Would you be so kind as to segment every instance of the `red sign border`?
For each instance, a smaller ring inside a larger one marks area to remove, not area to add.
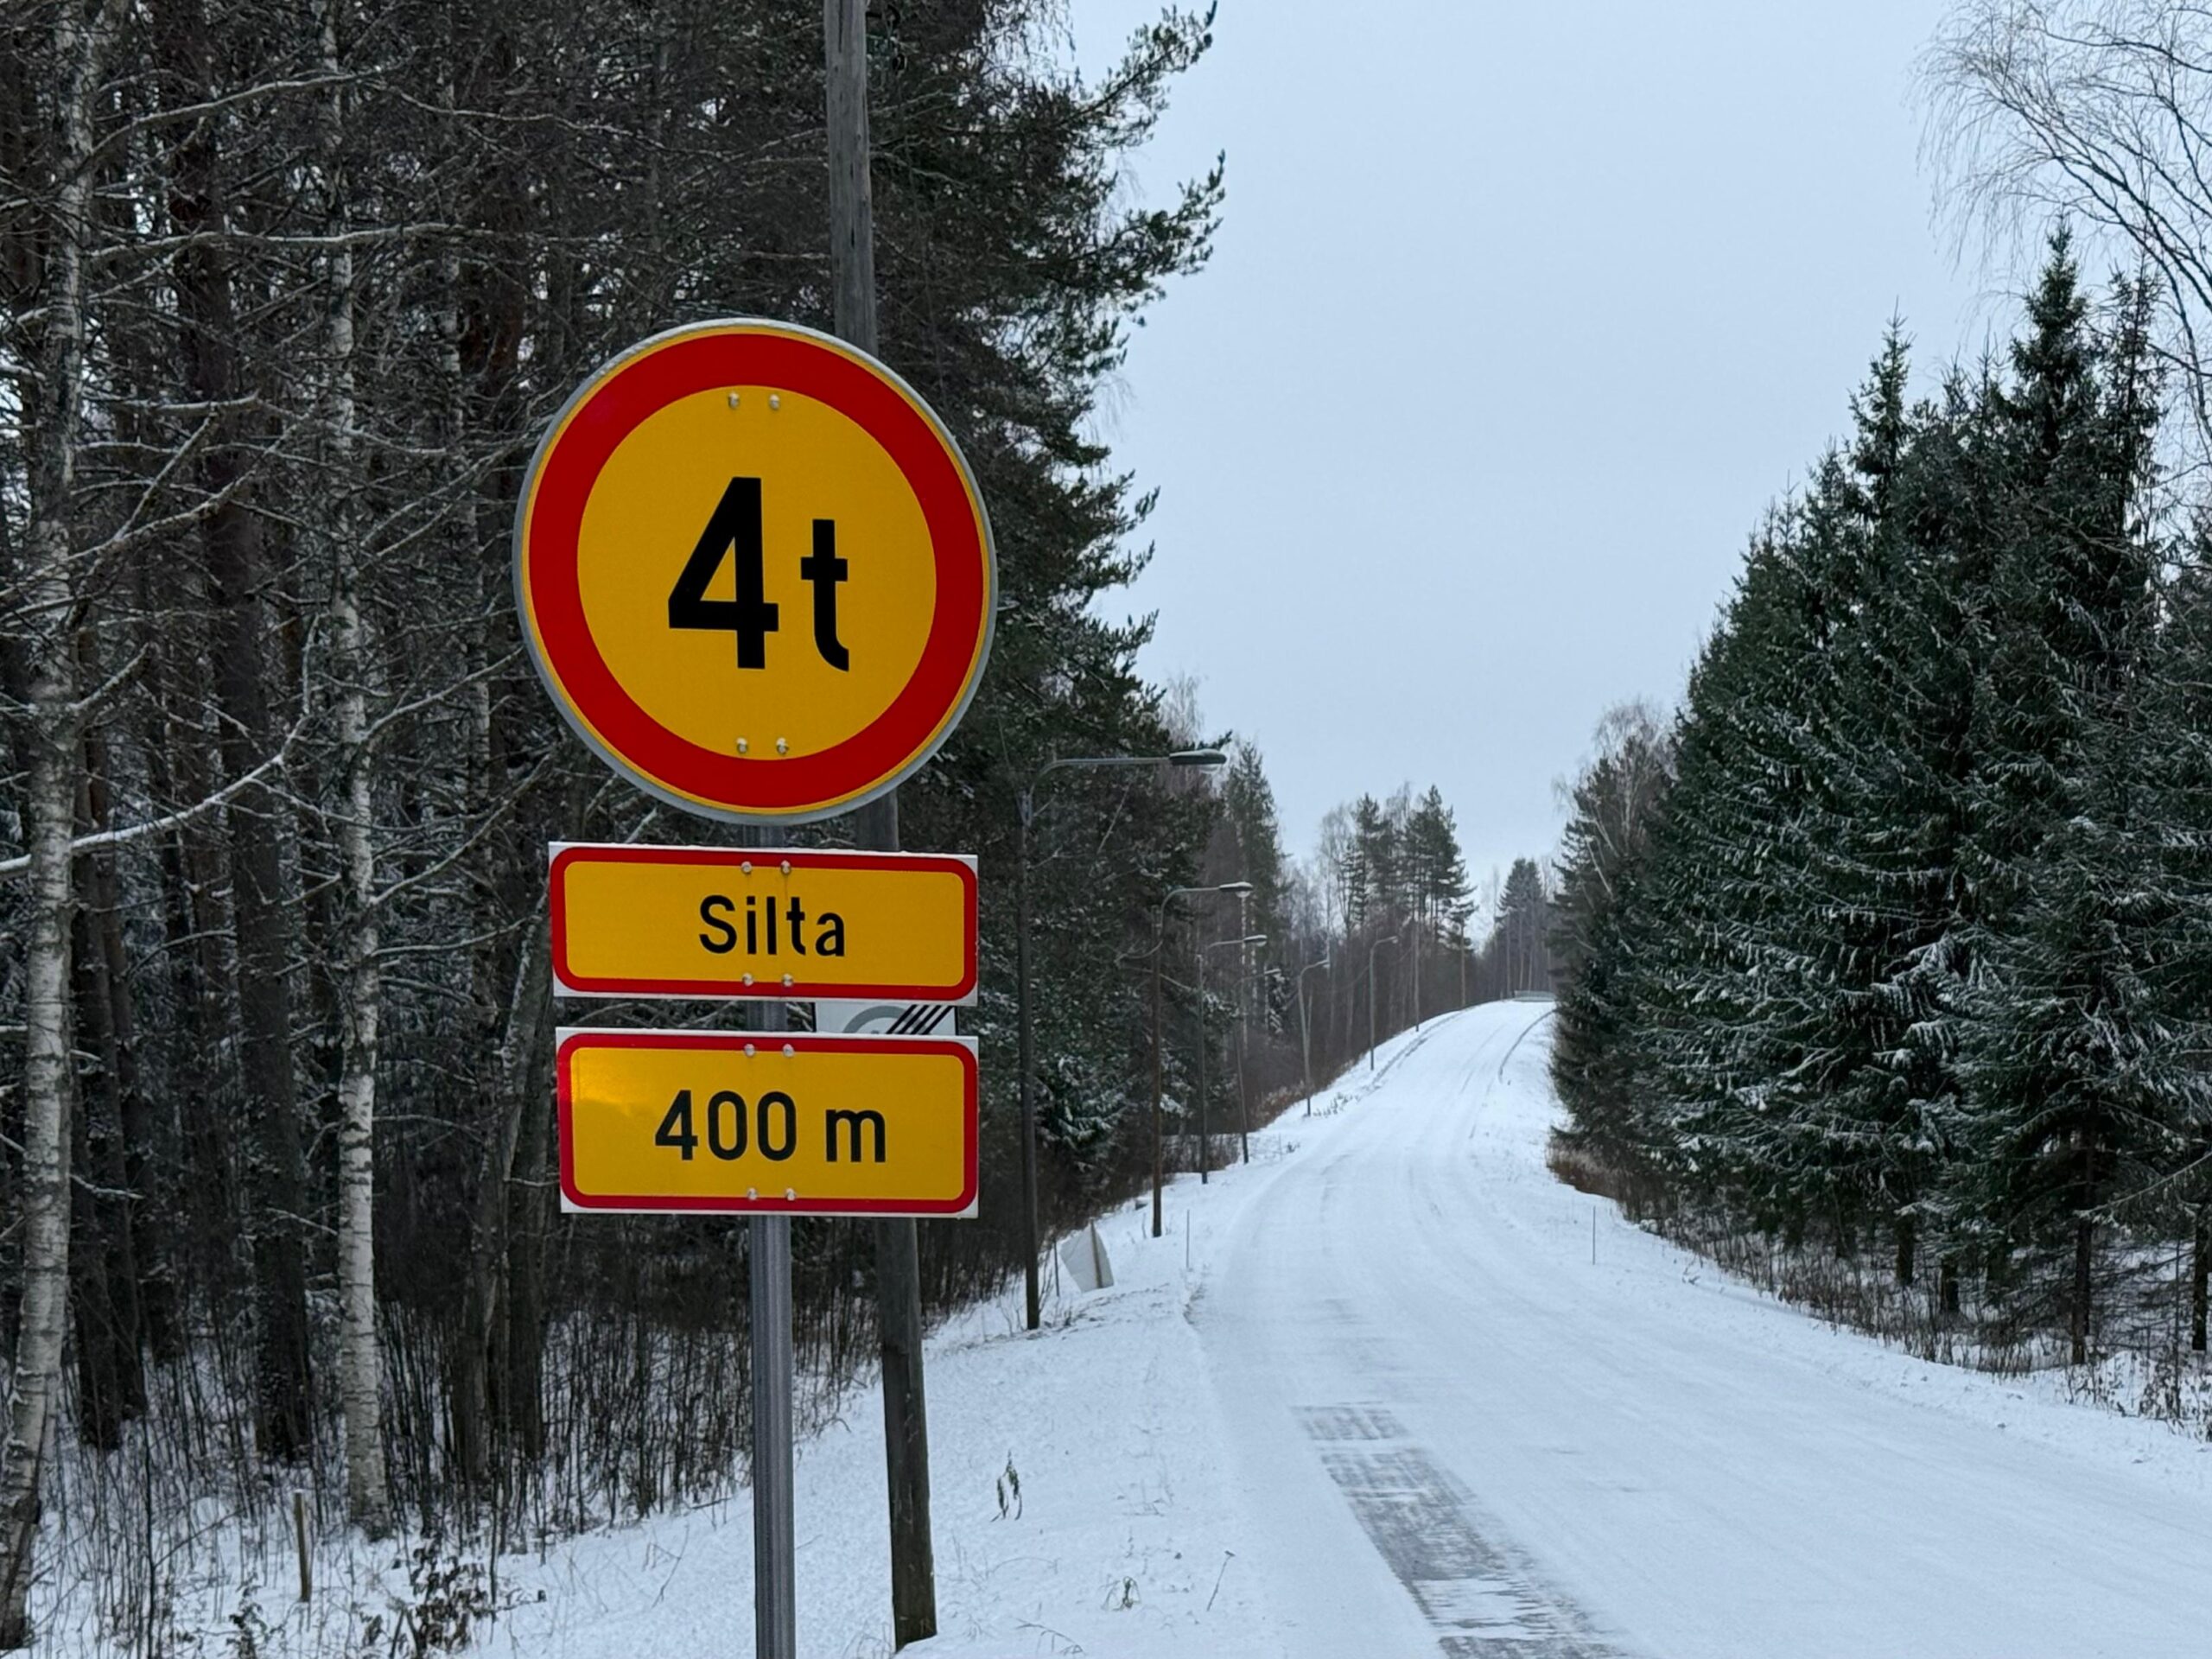
[[[655,795],[701,815],[747,823],[801,823],[849,810],[887,791],[925,762],[957,724],[982,681],[995,631],[998,583],[993,537],[979,487],[950,434],[916,392],[883,364],[827,334],[769,319],[731,318],[687,325],[643,341],[596,370],[556,417],[531,460],[516,508],[514,577],[525,639],[541,677],[565,718],[604,760]],[[913,487],[938,556],[937,602],[921,658],[899,696],[868,728],[821,753],[794,758],[724,756],[670,731],[629,696],[600,653],[585,620],[575,578],[576,541],[591,491],[613,450],[649,415],[683,397],[737,385],[769,385],[817,399],[847,416],[880,443]]]
[[[556,1046],[556,1089],[560,1188],[564,1203],[581,1211],[634,1213],[912,1217],[919,1218],[964,1217],[974,1210],[978,1197],[979,1084],[976,1048],[972,1039],[892,1037],[591,1028],[570,1030]],[[795,1052],[957,1053],[962,1058],[964,1081],[963,1189],[957,1200],[789,1199],[641,1195],[582,1195],[575,1185],[569,1056],[579,1046],[724,1051],[750,1044],[792,1047]]]
[[[875,853],[838,849],[745,849],[624,844],[569,843],[560,845],[549,861],[549,902],[553,972],[556,991],[571,995],[605,997],[634,996],[721,1001],[881,1000],[962,1004],[971,1002],[978,986],[978,885],[976,868],[967,859],[952,855]],[[896,869],[958,875],[963,886],[964,973],[954,985],[828,983],[797,979],[787,986],[779,981],[744,987],[717,980],[629,979],[574,975],[568,964],[568,933],[563,874],[568,863],[581,859],[601,862],[702,865],[734,868],[747,862],[774,866],[787,861],[793,868]]]

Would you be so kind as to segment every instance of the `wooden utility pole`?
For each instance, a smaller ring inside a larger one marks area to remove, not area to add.
[[[894,1647],[927,1639],[937,1632],[917,1228],[911,1217],[876,1222],[879,1328],[886,1435]],[[868,116],[865,0],[823,0],[834,332],[861,351],[878,354]],[[856,842],[863,848],[895,852],[900,846],[895,791],[862,808],[852,817]]]

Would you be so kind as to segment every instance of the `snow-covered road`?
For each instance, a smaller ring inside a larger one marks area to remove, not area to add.
[[[2212,1653],[2212,1506],[2203,1452],[2153,1426],[2126,1425],[1884,1351],[1729,1285],[1601,1208],[1592,1266],[1592,1204],[1555,1182],[1541,1161],[1551,1104],[1540,1004],[1478,1007],[1394,1046],[1389,1071],[1338,1132],[1285,1162],[1240,1206],[1192,1312],[1230,1448],[1233,1490],[1255,1524],[1244,1554],[1287,1656],[1416,1655],[1557,1659],[1614,1654],[1664,1659],[2164,1659]]]
[[[1020,1331],[1017,1290],[931,1336],[928,1395],[941,1632],[915,1659],[2201,1659],[2212,1650],[2212,1449],[2156,1424],[2063,1401],[2056,1378],[2001,1379],[1921,1362],[1776,1304],[1555,1181],[1541,1161],[1553,1118],[1543,1005],[1481,1006],[1384,1045],[1376,1077],[1355,1071],[1307,1117],[1295,1111],[1252,1139],[1254,1161],[1170,1190],[1167,1236],[1150,1238],[1141,1203],[1099,1223],[1119,1282],[1090,1295],[1053,1274],[1045,1330]],[[502,1568],[522,1604],[482,1631],[486,1650],[564,1659],[750,1651],[750,1513],[744,1497],[571,1540]],[[871,1389],[801,1452],[798,1483],[800,1651],[810,1659],[880,1659],[889,1653],[880,1416]]]

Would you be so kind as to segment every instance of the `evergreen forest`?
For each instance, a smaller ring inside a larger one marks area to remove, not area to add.
[[[1928,1352],[1964,1347],[1998,1364],[2204,1347],[2212,1243],[2212,611],[2204,527],[2158,438],[2167,392],[2148,281],[2086,282],[2067,231],[2054,232],[2006,349],[1910,397],[1906,338],[1893,326],[1850,403],[1851,430],[1755,531],[1733,594],[1697,658],[1678,717],[1617,710],[1576,783],[1560,864],[1555,942],[1562,969],[1554,1075],[1571,1116],[1559,1154],[1571,1172],[1700,1237],[1828,1257],[1889,1285],[1883,1305]]]

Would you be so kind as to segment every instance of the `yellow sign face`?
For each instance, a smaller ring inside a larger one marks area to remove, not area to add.
[[[847,416],[813,397],[758,385],[695,393],[651,415],[609,458],[585,508],[577,571],[586,620],[610,670],[648,715],[683,738],[721,754],[813,756],[854,739],[879,715],[919,664],[934,607],[935,578],[926,526],[915,498],[886,451]],[[726,538],[702,586],[703,626],[671,626],[670,597],[712,515],[728,502],[733,538],[749,543],[733,562]],[[819,582],[813,575],[814,523],[834,507],[830,558],[847,569]],[[766,550],[759,600],[749,601],[753,543]],[[660,550],[660,581],[639,569],[642,549]],[[851,569],[863,548],[867,581]],[[731,474],[738,454],[749,481]],[[760,632],[748,632],[748,602]]]
[[[976,995],[977,918],[976,861],[954,855],[556,843],[550,852],[550,910],[555,986],[563,995],[611,996],[830,998],[969,1003]]]
[[[564,1209],[583,1211],[948,1217],[973,1215],[976,1192],[976,1068],[974,1040],[566,1028],[556,1033],[561,1188]]]
[[[801,820],[848,809],[893,785],[936,749],[963,711],[983,668],[996,601],[995,563],[981,498],[950,436],[915,394],[880,364],[840,342],[783,324],[733,321],[693,326],[648,341],[600,371],[556,421],[532,465],[517,518],[517,586],[527,638],[554,699],[586,741],[645,788],[695,810],[752,820]]]

